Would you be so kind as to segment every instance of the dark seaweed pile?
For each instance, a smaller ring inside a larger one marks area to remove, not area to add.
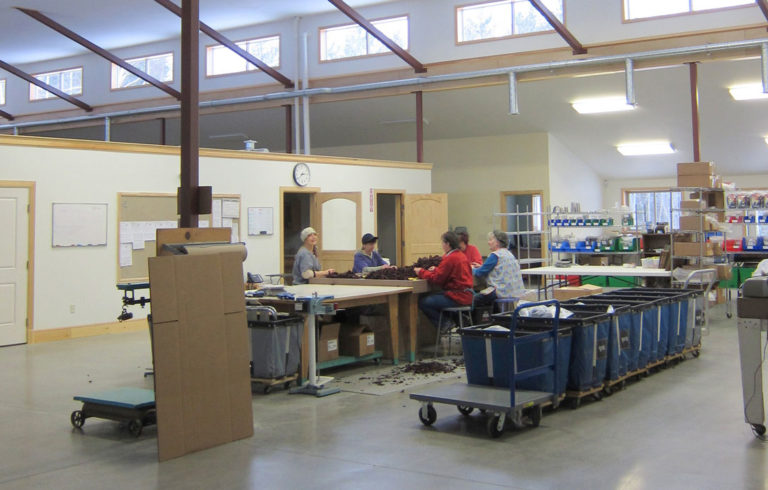
[[[408,278],[417,277],[417,275],[414,271],[415,266],[427,269],[430,267],[439,265],[441,260],[440,256],[420,257],[413,265],[403,267],[382,269],[369,273],[365,279],[394,280],[407,280]],[[328,275],[329,278],[357,278],[358,276],[351,271],[341,273],[333,273]]]

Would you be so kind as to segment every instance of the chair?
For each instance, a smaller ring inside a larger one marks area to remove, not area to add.
[[[495,301],[495,309],[500,313],[502,313],[514,311],[516,305],[520,298],[514,297],[509,298],[497,298]]]
[[[474,308],[474,292],[472,305],[449,307],[441,309],[438,323],[435,347],[435,357],[438,357],[440,341],[441,337],[447,334],[449,340],[448,345],[448,355],[452,354],[452,335],[453,325],[444,323],[443,318],[448,318],[455,317],[459,329],[471,326],[473,325],[472,313]]]

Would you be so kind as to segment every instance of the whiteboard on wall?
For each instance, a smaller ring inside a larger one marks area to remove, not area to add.
[[[104,203],[52,203],[52,247],[92,246],[107,246],[107,228],[108,224],[107,211],[108,205]]]

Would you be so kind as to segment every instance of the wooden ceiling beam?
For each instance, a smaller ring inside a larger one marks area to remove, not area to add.
[[[10,114],[4,111],[0,110],[0,117],[2,117],[10,121],[12,121],[16,118]]]
[[[181,99],[181,93],[163,82],[147,74],[102,48],[98,46],[53,20],[36,10],[13,7],[68,38],[129,72],[179,100]]]
[[[94,111],[92,107],[76,98],[42,81],[10,64],[0,60],[0,68],[41,88],[74,105],[75,105],[88,112]]]
[[[293,88],[294,84],[290,79],[254,56],[220,33],[204,23],[199,21],[200,30],[207,35],[228,48],[235,53],[257,67],[262,71],[280,83],[286,88]],[[169,0],[154,0],[159,4],[178,16],[181,16],[182,9]]]
[[[425,66],[417,60],[408,52],[393,41],[355,10],[348,5],[342,0],[327,0],[339,10],[378,40],[404,61],[414,68],[416,73],[425,73],[427,70]]]
[[[758,5],[767,21],[768,19],[768,0],[756,0],[757,5]]]
[[[560,36],[571,46],[574,54],[586,54],[587,50],[575,37],[544,4],[542,0],[529,0],[531,4],[549,23]]]

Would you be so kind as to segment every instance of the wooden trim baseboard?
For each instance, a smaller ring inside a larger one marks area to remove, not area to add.
[[[141,331],[147,329],[148,325],[146,319],[136,319],[120,323],[116,322],[81,326],[29,331],[28,343],[33,344],[56,341],[86,337],[108,334],[114,334]]]

